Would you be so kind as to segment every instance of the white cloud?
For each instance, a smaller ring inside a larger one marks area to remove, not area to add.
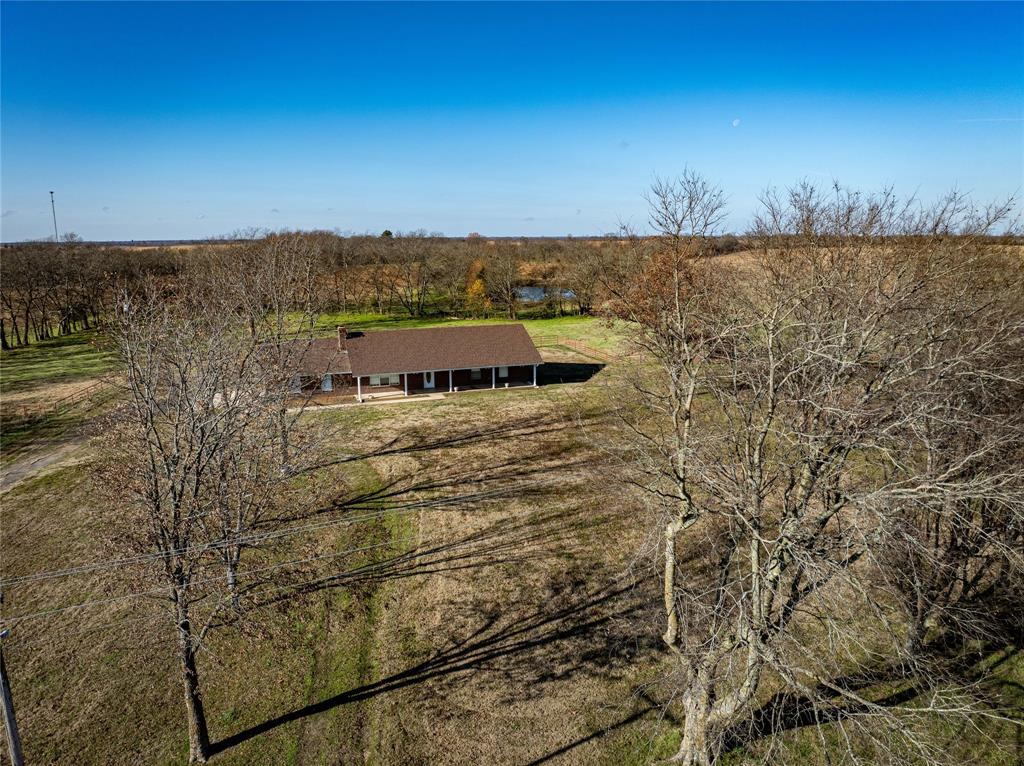
[[[0,216],[0,217],[5,218],[6,218],[15,214],[17,212],[14,210],[4,210]]]
[[[741,123],[741,119],[737,118],[736,118],[732,120],[731,124],[733,128],[735,128],[739,127]]]

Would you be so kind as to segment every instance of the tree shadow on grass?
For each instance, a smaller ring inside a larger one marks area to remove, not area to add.
[[[318,462],[306,468],[303,473],[313,473],[324,468],[374,458],[402,455],[413,455],[433,452],[443,449],[460,448],[484,444],[490,444],[509,439],[521,440],[543,438],[565,432],[576,431],[583,425],[591,425],[606,417],[606,413],[591,413],[577,417],[550,414],[530,415],[506,418],[499,422],[482,427],[478,424],[457,425],[439,437],[433,426],[395,436],[371,449],[346,453],[328,460]]]
[[[521,618],[492,610],[478,625],[433,654],[427,659],[395,674],[291,711],[244,730],[215,743],[211,749],[213,754],[222,752],[283,725],[325,712],[342,705],[351,704],[443,677],[455,677],[472,671],[495,672],[495,662],[508,664],[507,672],[531,671],[540,682],[550,673],[551,661],[545,651],[555,651],[567,642],[583,642],[586,648],[575,672],[596,672],[607,667],[609,659],[614,657],[619,640],[613,627],[618,620],[629,617],[642,608],[643,602],[630,585],[610,585],[600,589],[586,592],[575,598],[555,599]]]
[[[451,539],[428,539],[388,554],[365,557],[340,571],[301,572],[302,578],[260,600],[259,582],[253,582],[256,608],[335,588],[372,588],[391,580],[501,567],[522,567],[531,560],[554,561],[539,593],[500,604],[477,598],[461,604],[459,626],[447,626],[450,633],[426,659],[390,676],[282,714],[226,738],[212,746],[216,754],[280,727],[330,710],[439,679],[458,685],[486,673],[500,690],[525,689],[525,694],[540,693],[541,686],[581,673],[599,674],[658,643],[656,636],[636,636],[637,615],[654,601],[631,586],[614,582],[614,576],[573,564],[563,555],[614,514],[580,502],[580,482],[594,469],[593,457],[579,452],[579,444],[571,435],[579,423],[570,417],[514,417],[497,424],[457,426],[441,436],[429,429],[396,438],[359,455],[344,456],[331,464],[391,456],[440,454],[420,462],[357,495],[342,496],[309,515],[342,518],[355,511],[391,514],[423,510],[475,515],[478,528]],[[476,461],[462,449],[499,443],[509,439],[520,439],[519,454],[495,455],[494,460]]]
[[[589,734],[566,744],[529,762],[526,766],[540,766],[570,752],[579,747],[639,721],[653,714],[661,715],[671,723],[677,726],[681,724],[666,708],[665,704],[654,699],[643,691],[637,696],[643,706],[615,722],[600,727]]]
[[[940,641],[928,649],[927,666],[930,672],[922,672],[922,668],[904,663],[884,665],[852,675],[834,678],[816,688],[814,697],[789,691],[778,692],[753,712],[749,719],[731,727],[725,733],[724,752],[741,750],[759,741],[783,732],[840,722],[878,710],[892,710],[912,703],[930,690],[947,683],[954,687],[966,689],[991,680],[990,674],[995,669],[1019,655],[1021,648],[997,639],[968,653],[959,651],[960,643],[953,634],[948,643]],[[854,692],[862,700],[870,700],[869,704],[844,699],[839,690]]]

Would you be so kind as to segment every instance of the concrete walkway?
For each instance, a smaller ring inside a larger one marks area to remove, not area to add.
[[[306,413],[315,413],[321,411],[352,407],[362,407],[420,402],[441,400],[446,397],[447,393],[432,393],[434,394],[412,395],[406,397],[402,395],[382,396],[375,398],[366,397],[362,403],[354,401],[323,405],[311,403],[304,408]],[[298,412],[300,408],[293,408],[288,410],[289,413]]]
[[[525,385],[518,385],[508,388],[491,388],[487,387],[471,388],[455,391],[441,391],[428,394],[413,394],[406,396],[400,393],[390,394],[364,395],[364,401],[361,403],[354,400],[335,404],[319,405],[312,402],[305,407],[305,412],[314,413],[319,411],[351,407],[364,407],[378,405],[399,404],[441,400],[450,396],[466,394],[524,389],[535,389],[539,386]],[[288,410],[289,413],[298,412],[300,408],[293,408]]]

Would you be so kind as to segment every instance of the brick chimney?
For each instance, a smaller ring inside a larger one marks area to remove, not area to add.
[[[346,341],[348,333],[347,332],[347,328],[343,326],[337,326],[337,337],[338,347],[339,351],[346,351]]]

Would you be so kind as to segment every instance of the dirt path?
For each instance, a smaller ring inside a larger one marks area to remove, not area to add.
[[[21,483],[40,474],[49,468],[64,462],[86,442],[85,438],[78,438],[58,444],[51,449],[24,457],[5,467],[0,469],[0,494],[5,493]]]

